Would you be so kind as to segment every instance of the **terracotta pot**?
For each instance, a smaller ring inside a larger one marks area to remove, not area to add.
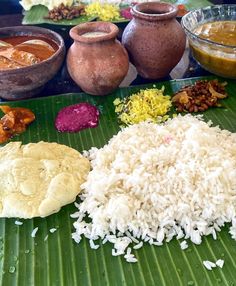
[[[58,46],[58,50],[49,58],[39,63],[24,67],[15,69],[0,70],[0,97],[9,100],[18,100],[25,99],[37,96],[42,90],[45,84],[54,77],[60,68],[63,62],[65,54],[66,49],[62,37],[58,34],[50,30],[44,28],[31,26],[16,26],[12,27],[8,27],[0,28],[0,39],[4,37],[19,36],[29,36],[42,37],[47,38],[55,42]]]
[[[131,62],[135,65],[139,74],[143,77],[151,79],[158,79],[167,76],[173,68],[177,65],[183,54],[185,49],[186,39],[184,31],[176,19],[177,12],[177,8],[171,4],[158,2],[149,2],[145,3],[141,3],[134,6],[131,11],[133,18],[124,30],[122,41],[129,54]]]
[[[67,60],[67,64],[68,70],[73,80],[87,93],[95,95],[105,95],[110,93],[117,88],[126,75],[128,71],[129,64],[128,55],[125,49],[120,42],[115,39],[119,31],[118,27],[112,23],[104,22],[92,22],[78,25],[70,30],[70,35],[74,42],[68,51]]]

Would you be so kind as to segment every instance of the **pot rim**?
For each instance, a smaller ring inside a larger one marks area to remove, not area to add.
[[[69,32],[70,36],[73,40],[88,44],[105,41],[115,39],[117,36],[119,31],[118,27],[114,24],[109,22],[95,21],[97,22],[89,22],[80,24],[72,28]],[[108,34],[104,35],[100,35],[95,37],[85,37],[82,35],[88,32],[104,32]]]
[[[178,12],[178,8],[172,4],[163,2],[142,2],[144,3],[139,3],[133,6],[131,10],[131,14],[136,18],[139,18],[144,20],[153,21],[159,21],[171,19],[176,17]],[[152,11],[152,14],[147,12],[145,11]]]

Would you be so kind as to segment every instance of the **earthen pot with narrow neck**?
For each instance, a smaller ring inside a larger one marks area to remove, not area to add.
[[[117,26],[111,23],[105,22],[92,22],[90,23],[86,23],[73,27],[70,31],[70,35],[74,42],[68,51],[67,60],[67,65],[69,73],[74,81],[80,86],[83,91],[93,95],[105,95],[110,93],[117,88],[126,75],[128,71],[129,64],[128,55],[125,49],[116,38],[119,30]]]
[[[144,78],[155,79],[162,78],[168,75],[170,72],[177,64],[180,60],[185,50],[186,38],[185,34],[181,26],[176,20],[177,8],[173,5],[167,3],[157,2],[148,2],[144,3],[141,3],[134,6],[131,11],[133,18],[125,29],[122,37],[122,41],[129,54],[131,62],[135,65],[139,74]]]

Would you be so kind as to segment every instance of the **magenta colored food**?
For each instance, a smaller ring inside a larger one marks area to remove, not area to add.
[[[132,15],[130,11],[131,9],[129,6],[128,8],[122,9],[120,12],[121,16],[126,19],[132,19],[133,16]]]
[[[88,103],[78,103],[80,104],[71,105],[61,109],[57,115],[55,122],[55,126],[58,131],[63,132],[77,132],[83,129],[97,127],[99,119],[99,110],[94,106]]]

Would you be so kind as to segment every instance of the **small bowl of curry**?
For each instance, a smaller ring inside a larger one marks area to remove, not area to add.
[[[53,31],[44,28],[29,26],[20,26],[18,27],[12,27],[0,28],[0,97],[9,100],[19,100],[33,97],[40,93],[46,82],[53,78],[60,68],[63,62],[65,54],[65,47],[64,42],[61,36]]]
[[[195,10],[185,15],[182,19],[182,25],[188,37],[190,46],[193,56],[200,65],[207,70],[212,73],[223,77],[236,79],[236,4],[226,4],[224,5],[215,5]]]

